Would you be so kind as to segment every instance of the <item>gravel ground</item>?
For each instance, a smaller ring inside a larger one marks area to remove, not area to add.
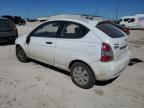
[[[144,61],[144,31],[133,30],[129,36],[129,48],[132,53],[132,58],[130,66],[129,65],[118,78],[112,82],[106,83],[99,82],[92,88],[87,90],[79,88],[73,84],[69,75],[65,71],[54,68],[50,66],[46,66],[42,64],[38,63],[34,61],[29,63],[22,63],[18,61],[15,55],[15,45],[1,45],[0,48],[0,108],[144,108]],[[25,34],[40,23],[29,23],[25,26],[18,26],[19,36]]]

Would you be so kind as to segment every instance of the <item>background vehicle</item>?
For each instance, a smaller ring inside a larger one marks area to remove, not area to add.
[[[26,21],[30,22],[34,22],[39,21],[35,18],[27,18]]]
[[[130,32],[129,28],[124,25],[116,24],[112,24],[124,32],[128,35],[130,34]]]
[[[15,24],[24,25],[26,24],[26,21],[19,16],[14,16],[8,15],[4,15],[1,17],[7,18],[13,21]]]
[[[124,25],[116,24],[115,22],[111,21],[101,21],[101,23],[106,24],[111,24],[118,28],[124,32],[128,35],[130,34],[130,32],[129,28]]]
[[[9,15],[3,15],[2,17],[12,20],[14,23],[14,19],[13,16]]]
[[[14,42],[15,40],[18,36],[18,32],[16,27],[14,23],[10,20],[6,18],[1,18],[0,16],[0,43],[5,42]]]
[[[110,24],[104,24],[100,22],[93,21],[88,22],[74,19],[56,19],[44,23],[40,25],[35,29],[28,35],[23,36],[19,37],[16,41],[16,55],[19,60],[23,62],[28,62],[29,58],[30,58],[49,64],[60,68],[65,70],[70,71],[71,77],[73,82],[79,87],[87,89],[92,87],[95,83],[96,79],[104,81],[117,77],[127,66],[129,62],[130,56],[128,49],[127,36],[120,30],[116,27]]]
[[[134,16],[121,17],[123,18],[120,19],[120,23],[121,25],[125,25],[125,26],[130,28],[131,29],[144,29],[144,14],[138,14]]]
[[[24,25],[26,24],[26,21],[19,16],[15,16],[13,17],[14,19],[15,24]]]
[[[128,21],[133,17],[131,16],[125,16],[121,18],[120,17],[119,24],[122,25],[123,25],[127,27]]]

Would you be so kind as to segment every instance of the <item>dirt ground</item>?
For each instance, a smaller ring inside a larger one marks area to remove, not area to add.
[[[105,83],[99,82],[92,88],[87,90],[79,88],[73,84],[69,75],[65,71],[54,68],[50,66],[46,66],[42,64],[38,63],[34,61],[27,63],[22,63],[18,61],[15,55],[15,45],[1,45],[0,48],[0,108],[144,108],[144,49],[144,31],[140,30],[133,30],[129,36],[129,48],[132,53],[132,57],[131,64],[123,72],[117,79],[110,83]],[[20,36],[27,33],[39,23],[29,23],[25,26],[18,26],[19,34]]]

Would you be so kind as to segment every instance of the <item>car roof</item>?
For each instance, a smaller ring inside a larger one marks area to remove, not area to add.
[[[119,19],[122,19],[129,18],[133,18],[135,16],[124,16]]]
[[[91,20],[77,19],[67,19],[62,18],[58,19],[51,19],[46,22],[53,21],[69,21],[81,23],[85,23],[89,24],[93,26],[95,26],[100,22],[105,21],[107,20]]]
[[[95,26],[101,22],[105,21],[107,20],[98,20],[94,21],[88,21],[86,22],[93,26]]]
[[[7,19],[8,21],[8,18],[2,17],[0,15],[0,19]]]
[[[7,18],[0,16],[0,19],[7,19]]]

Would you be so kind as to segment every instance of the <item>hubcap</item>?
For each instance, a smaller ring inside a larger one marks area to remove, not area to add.
[[[78,66],[74,68],[73,73],[73,74],[75,81],[82,85],[86,85],[89,81],[89,75],[86,69],[80,66]]]

